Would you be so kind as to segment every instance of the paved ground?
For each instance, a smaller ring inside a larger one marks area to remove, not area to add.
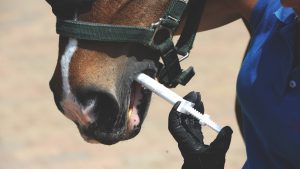
[[[152,169],[156,168],[165,169],[179,169],[182,163],[182,159],[176,145],[167,130],[167,113],[170,109],[169,104],[154,96],[150,111],[140,134],[135,139],[110,146],[88,144],[82,140],[75,126],[58,112],[54,104],[51,92],[48,87],[48,82],[55,67],[57,55],[57,36],[54,29],[55,19],[50,10],[49,6],[42,0],[28,0],[24,1],[12,0],[0,0],[0,80],[0,169],[77,169],[90,168],[113,169]],[[190,58],[185,63],[186,67],[193,63],[198,76],[186,87],[181,87],[175,90],[182,95],[191,90],[201,91],[206,108],[206,112],[210,114],[214,120],[223,125],[230,125],[234,131],[232,144],[228,153],[226,167],[228,169],[240,169],[245,159],[245,150],[234,115],[234,102],[236,77],[243,53],[248,39],[248,35],[240,20],[227,26],[208,32],[200,33]],[[216,135],[208,129],[205,129],[206,141],[210,142]]]

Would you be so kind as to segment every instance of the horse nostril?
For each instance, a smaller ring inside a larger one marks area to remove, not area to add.
[[[92,101],[96,101],[97,96],[97,92],[93,90],[77,90],[75,93],[76,97],[82,106],[83,106],[87,107]]]
[[[119,105],[115,96],[112,94],[106,91],[102,90],[86,90],[83,92],[78,92],[77,96],[79,101],[84,106],[89,106],[89,104],[93,102],[94,103],[93,112],[96,119],[96,127],[105,131],[110,132],[115,128],[119,126],[116,126],[119,116]]]

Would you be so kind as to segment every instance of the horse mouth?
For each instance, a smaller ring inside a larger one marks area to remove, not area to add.
[[[96,120],[87,127],[81,127],[79,124],[78,127],[82,136],[87,142],[92,143],[100,143],[108,145],[111,145],[121,141],[130,139],[134,137],[140,132],[142,124],[146,116],[150,102],[152,92],[141,85],[134,81],[130,82],[129,92],[126,97],[125,101],[123,102],[124,106],[118,106],[117,102],[113,107],[120,107],[116,109],[116,113],[110,114],[96,113]],[[148,75],[154,77],[153,74],[148,73]],[[96,110],[101,108],[95,108]]]
[[[126,112],[127,118],[127,133],[129,138],[135,135],[140,131],[141,125],[142,124],[147,112],[149,105],[151,97],[151,91],[147,89],[142,87],[139,83],[135,82],[133,82],[131,86],[131,91],[129,105],[127,113]]]

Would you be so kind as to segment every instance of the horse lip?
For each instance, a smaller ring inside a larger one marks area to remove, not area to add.
[[[138,134],[140,130],[140,127],[135,129],[135,130],[128,132],[126,127],[110,132],[100,131],[102,130],[93,127],[93,125],[89,126],[91,127],[86,128],[78,127],[82,137],[84,138],[84,140],[90,143],[101,143],[107,145],[112,145],[118,143],[119,141],[126,140],[132,138]]]
[[[81,127],[79,127],[79,130],[83,138],[88,142],[96,142],[108,145],[111,145],[116,143],[120,141],[122,137],[122,133],[123,133],[125,129],[123,128],[109,132],[105,131],[103,131],[100,129],[98,129],[96,124],[94,123],[87,128]]]
[[[120,141],[122,137],[123,130],[121,129],[120,131],[110,132],[105,132],[97,130],[94,132],[94,136],[95,140],[96,140],[103,144],[110,145],[114,144]]]

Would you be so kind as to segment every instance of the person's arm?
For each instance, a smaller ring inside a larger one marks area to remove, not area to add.
[[[250,19],[252,11],[255,6],[255,5],[258,0],[206,0],[206,3],[203,15],[201,19],[200,25],[198,31],[202,31],[211,29],[219,27],[225,25],[238,19],[243,18],[247,21]]]

